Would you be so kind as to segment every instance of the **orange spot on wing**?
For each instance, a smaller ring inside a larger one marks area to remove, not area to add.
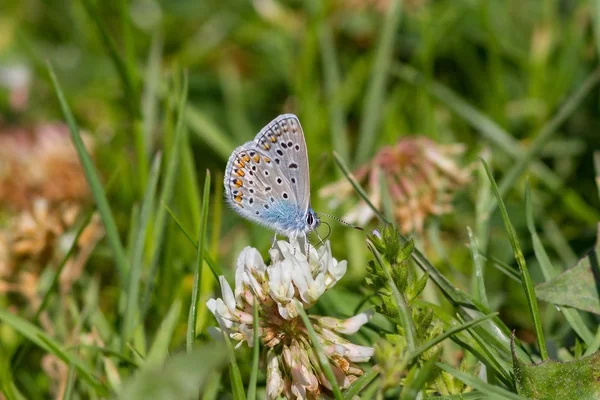
[[[254,162],[256,163],[260,163],[260,156],[256,155],[253,158]]]
[[[245,176],[245,174],[243,170],[240,169],[236,171],[236,174],[241,177]]]
[[[234,181],[234,185],[237,187],[242,187],[243,185],[242,180],[240,179],[235,179]]]

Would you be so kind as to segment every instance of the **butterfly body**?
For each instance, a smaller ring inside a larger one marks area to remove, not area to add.
[[[242,216],[288,237],[304,236],[319,225],[319,219],[310,206],[310,192],[307,149],[301,125],[296,116],[292,114],[285,114],[277,117],[261,130],[254,139],[236,148],[229,159],[224,180],[226,201]]]

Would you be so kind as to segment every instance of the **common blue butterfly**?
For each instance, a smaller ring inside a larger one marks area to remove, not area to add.
[[[254,139],[236,148],[229,158],[224,177],[225,194],[227,201],[240,215],[290,238],[302,236],[306,239],[306,234],[318,227],[320,221],[310,204],[310,187],[307,149],[302,128],[297,117],[292,114],[284,114],[275,118],[258,133]]]

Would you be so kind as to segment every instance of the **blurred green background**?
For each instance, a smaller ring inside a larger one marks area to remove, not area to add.
[[[231,279],[237,254],[245,245],[257,246],[265,255],[272,238],[271,233],[241,219],[222,202],[222,175],[231,150],[251,138],[276,115],[289,111],[300,116],[308,146],[313,209],[339,216],[359,200],[354,194],[341,208],[331,209],[316,191],[342,177],[331,154],[335,150],[352,170],[369,161],[382,146],[395,144],[401,137],[421,135],[443,144],[464,143],[467,152],[457,162],[463,167],[475,165],[472,182],[455,195],[453,212],[427,219],[424,232],[413,234],[430,259],[454,284],[467,291],[472,287],[472,269],[466,227],[477,228],[476,209],[484,182],[476,173],[481,155],[490,160],[497,181],[506,183],[504,197],[535,281],[543,280],[533,255],[525,219],[525,179],[531,185],[538,230],[553,262],[565,269],[594,244],[600,208],[592,154],[600,148],[600,102],[598,61],[600,48],[600,9],[595,1],[541,0],[350,0],[346,1],[200,0],[65,1],[3,0],[0,6],[0,136],[14,126],[27,127],[51,121],[64,121],[45,63],[52,64],[80,128],[95,139],[95,164],[101,173],[123,243],[131,243],[132,209],[141,203],[149,178],[151,161],[157,152],[163,153],[163,171],[172,154],[177,98],[185,69],[189,82],[188,103],[183,120],[186,132],[170,207],[194,238],[199,229],[202,188],[207,168],[212,174],[212,194],[208,246],[211,255]],[[189,302],[196,251],[173,221],[168,219],[158,262],[158,273],[143,335],[148,341],[175,300]],[[118,328],[117,276],[110,246],[102,240],[68,299],[77,310],[86,306],[85,295],[92,283],[98,285],[98,313],[80,322],[88,330],[102,319],[107,343]],[[367,255],[361,234],[331,221],[334,257],[349,260],[350,275],[320,308],[347,317],[360,299]],[[524,340],[531,339],[531,324],[520,287],[489,265],[486,270],[490,304]],[[486,241],[485,253],[514,266],[513,256],[500,217],[496,212],[484,232],[475,232]],[[27,359],[30,370],[18,374],[19,385],[36,382],[39,389],[27,389],[27,398],[40,398],[49,391],[47,378],[39,374],[39,355],[32,351]],[[543,304],[548,341],[572,343],[572,338],[552,306]],[[156,251],[148,234],[142,277],[145,286],[152,280],[149,266]],[[205,267],[201,299],[211,297],[215,281]],[[171,348],[180,348],[184,338],[185,321],[183,316]],[[66,344],[71,324],[64,320],[58,339]],[[202,310],[200,332],[215,322]],[[65,298],[53,300],[49,312],[59,313],[56,303]],[[31,320],[32,310],[23,309],[21,315]],[[334,308],[346,299],[350,305]]]

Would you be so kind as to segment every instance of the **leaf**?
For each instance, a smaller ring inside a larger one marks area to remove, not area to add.
[[[534,252],[545,280],[548,281],[560,274],[559,269],[552,264],[548,256],[540,238],[536,230],[534,221],[530,187],[527,183],[525,196],[526,206],[526,215],[527,225],[531,236]],[[593,334],[586,325],[578,311],[570,308],[564,307],[561,311],[567,321],[578,335],[589,345],[593,339]]]
[[[553,360],[547,360],[540,364],[532,365],[522,362],[513,354],[515,382],[519,394],[531,399],[595,399],[600,398],[600,351],[592,355],[578,360],[567,362],[561,362]]]
[[[211,343],[210,344],[188,353],[178,354],[161,367],[144,369],[125,384],[123,390],[120,394],[119,399],[133,400],[154,398],[164,400],[197,399],[201,389],[211,376],[213,371],[221,369],[227,361],[227,352],[222,343]]]
[[[598,224],[598,234],[595,248],[591,250],[588,254],[573,266],[549,281],[540,284],[536,286],[536,296],[540,299],[558,305],[571,307],[597,314],[600,314],[600,269],[599,265],[600,247],[600,224]]]

